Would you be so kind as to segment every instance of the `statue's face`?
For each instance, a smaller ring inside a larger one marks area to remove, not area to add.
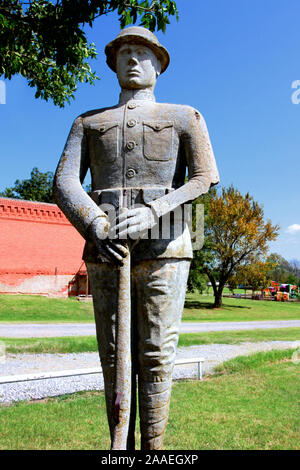
[[[156,80],[161,68],[160,63],[152,50],[146,46],[138,44],[130,44],[125,43],[118,49],[116,60],[116,70],[120,86],[124,89],[135,89],[154,88]]]

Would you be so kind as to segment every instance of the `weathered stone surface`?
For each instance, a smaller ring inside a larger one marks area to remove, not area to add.
[[[138,376],[141,441],[142,449],[161,449],[168,416],[173,366],[190,262],[192,255],[190,236],[184,223],[180,232],[171,220],[169,236],[163,237],[163,224],[171,211],[207,192],[210,186],[218,182],[218,173],[204,119],[196,109],[188,106],[156,103],[153,92],[158,75],[165,71],[169,62],[168,52],[158,42],[154,35],[143,28],[132,27],[121,32],[106,48],[108,64],[117,74],[121,90],[119,103],[112,107],[90,111],[78,117],[74,122],[55,176],[54,192],[57,203],[87,241],[83,257],[86,262],[93,296],[99,352],[104,373],[107,411],[113,449],[134,449],[134,432],[136,413],[136,378]],[[84,192],[81,182],[89,168],[91,172],[92,192],[90,196]],[[189,181],[184,183],[187,166]],[[145,238],[151,231],[152,238]]]

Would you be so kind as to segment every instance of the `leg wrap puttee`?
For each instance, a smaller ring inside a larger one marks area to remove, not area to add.
[[[164,382],[144,382],[140,384],[139,393],[140,424],[141,434],[141,448],[144,450],[158,450],[163,448],[163,440],[168,419],[169,406],[171,393],[171,381],[166,381]]]

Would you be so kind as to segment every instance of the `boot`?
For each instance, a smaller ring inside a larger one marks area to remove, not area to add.
[[[141,433],[141,450],[159,450],[163,449],[163,441],[168,418],[172,382],[169,380],[162,382],[144,382],[140,383],[139,392],[140,427]]]

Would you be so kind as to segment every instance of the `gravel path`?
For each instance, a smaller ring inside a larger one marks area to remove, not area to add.
[[[50,337],[73,336],[86,336],[95,334],[95,327],[94,323],[37,324],[0,323],[0,337],[13,337],[17,338],[34,337]],[[180,333],[219,331],[238,330],[264,329],[277,328],[300,327],[300,320],[278,320],[274,321],[258,321],[236,322],[181,322]]]
[[[93,375],[41,380],[11,384],[0,384],[0,402],[5,403],[29,399],[39,399],[84,390],[103,390],[103,379],[101,374]],[[78,354],[7,354],[4,364],[0,364],[0,376],[33,373],[38,373],[62,370],[87,368],[99,366],[98,353],[80,353]],[[204,357],[204,372],[211,372],[216,365],[224,361],[237,356],[250,354],[259,351],[266,351],[274,349],[300,348],[300,341],[270,341],[255,343],[242,343],[238,345],[213,344],[178,348],[177,359],[200,357]],[[197,364],[175,366],[173,379],[196,377],[197,373]]]
[[[254,321],[232,322],[198,322],[200,323],[192,322],[182,322],[180,332],[183,333],[201,332],[218,331],[241,330],[266,329],[281,328],[285,328],[300,327],[300,320],[277,320],[275,321]]]

